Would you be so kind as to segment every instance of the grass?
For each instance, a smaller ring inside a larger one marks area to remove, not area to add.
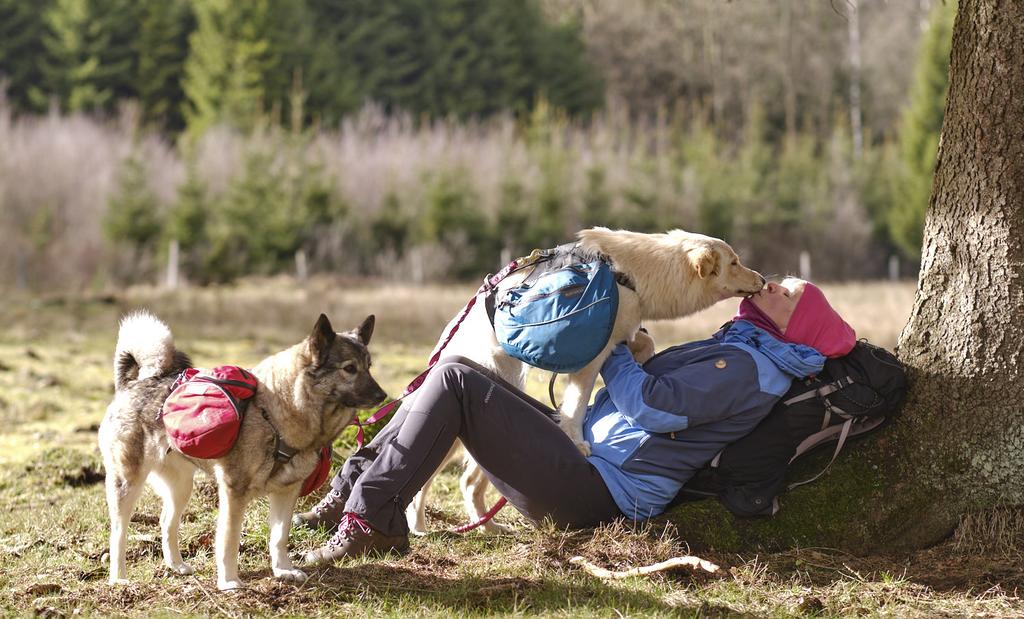
[[[371,310],[379,316],[373,347],[377,377],[394,394],[421,369],[436,332],[472,291],[465,287],[417,289],[347,289],[323,280],[304,288],[284,281],[174,294],[142,289],[91,298],[21,298],[0,308],[0,503],[5,507],[0,530],[0,611],[4,615],[228,616],[283,614],[290,616],[474,616],[486,614],[564,616],[776,616],[1021,616],[1024,610],[1017,588],[1023,586],[1021,515],[1012,509],[968,516],[954,539],[942,546],[906,556],[854,557],[833,549],[807,548],[769,555],[734,555],[711,551],[705,558],[724,566],[719,576],[679,572],[613,582],[596,580],[568,562],[578,554],[603,567],[622,570],[687,553],[685,541],[670,524],[658,520],[642,524],[618,523],[594,530],[573,532],[530,527],[509,508],[497,517],[516,528],[509,536],[453,535],[443,530],[462,521],[456,471],[447,471],[436,484],[428,514],[432,535],[414,540],[411,554],[312,570],[310,581],[299,588],[270,579],[265,504],[259,501],[247,515],[240,565],[248,589],[232,595],[216,593],[212,544],[215,518],[215,489],[201,476],[182,528],[183,552],[198,574],[189,578],[167,575],[160,558],[159,501],[148,491],[135,513],[129,545],[129,587],[106,585],[107,521],[95,432],[112,390],[110,360],[117,316],[128,308],[147,305],[169,321],[182,348],[193,353],[196,364],[232,362],[246,365],[303,336],[323,308],[339,329],[354,325]],[[910,307],[913,291],[907,286],[865,284],[825,288],[841,311],[870,339],[891,347]],[[703,336],[730,315],[724,306],[683,322],[650,325],[662,346],[678,338]],[[292,547],[298,553],[323,543],[323,534],[295,531]],[[529,390],[542,397],[547,385],[537,376]]]

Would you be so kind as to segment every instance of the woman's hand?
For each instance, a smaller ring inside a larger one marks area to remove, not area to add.
[[[638,330],[634,336],[634,338],[627,343],[629,349],[637,363],[642,364],[651,358],[655,352],[655,344],[653,339],[646,331]]]

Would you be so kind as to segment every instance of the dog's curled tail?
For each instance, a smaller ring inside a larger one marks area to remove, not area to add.
[[[168,326],[147,311],[137,311],[127,315],[121,320],[114,358],[114,375],[115,389],[120,392],[135,380],[161,375],[170,371],[175,364],[177,353],[175,349],[172,335]]]

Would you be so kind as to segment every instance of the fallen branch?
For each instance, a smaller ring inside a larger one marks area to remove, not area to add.
[[[570,563],[580,566],[595,577],[607,579],[620,579],[632,576],[639,576],[684,567],[703,570],[710,573],[715,573],[721,568],[717,565],[694,556],[675,557],[652,565],[634,568],[623,571],[612,571],[598,567],[581,556],[577,556],[570,559]]]

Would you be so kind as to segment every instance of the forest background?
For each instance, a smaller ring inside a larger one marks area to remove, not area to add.
[[[953,0],[796,0],[732,2],[713,0],[259,0],[236,4],[223,0],[0,0],[0,192],[0,288],[85,290],[163,280],[169,259],[180,267],[180,279],[194,283],[225,282],[249,275],[325,273],[413,282],[477,278],[515,256],[570,240],[575,231],[591,224],[659,232],[678,227],[728,239],[748,263],[766,273],[807,272],[806,251],[815,279],[841,280],[915,276],[945,97]]]

